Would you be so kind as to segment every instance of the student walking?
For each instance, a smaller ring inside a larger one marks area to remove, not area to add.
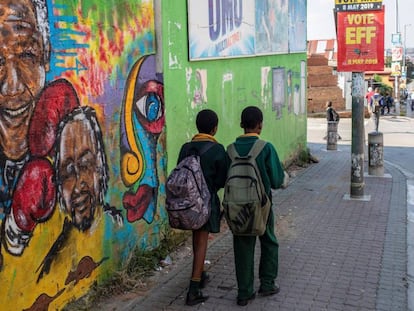
[[[368,87],[368,90],[365,96],[366,101],[368,110],[368,111],[371,115],[372,112],[370,102],[371,104],[371,97],[374,95],[374,91],[372,87]]]
[[[375,124],[375,131],[378,132],[380,115],[383,108],[384,104],[384,99],[382,95],[380,93],[380,89],[376,86],[374,93],[375,94],[371,97],[370,108],[371,106],[372,116],[373,117]]]
[[[237,304],[241,306],[247,305],[249,301],[254,299],[256,295],[254,288],[254,253],[257,236],[233,235],[233,240],[235,264],[238,287]],[[274,221],[274,215],[271,208],[263,235],[259,236],[261,247],[261,253],[259,271],[260,287],[258,291],[259,294],[265,296],[276,294],[279,292],[279,285],[275,283],[278,273],[278,251],[279,245],[275,234]],[[265,191],[271,201],[271,189],[276,189],[282,186],[284,179],[284,173],[277,153],[272,143],[266,142],[263,148],[256,158],[256,162],[259,169]],[[247,155],[261,134],[263,123],[263,115],[261,110],[254,106],[249,106],[242,111],[240,125],[244,130],[244,135],[238,137],[233,144],[238,154],[242,157]]]
[[[211,198],[211,210],[210,217],[206,224],[199,229],[192,232],[193,261],[192,270],[192,274],[186,300],[186,305],[195,305],[206,301],[209,297],[204,295],[201,290],[209,280],[209,276],[204,269],[204,265],[207,249],[208,237],[209,233],[218,233],[220,230],[221,213],[220,208],[220,202],[217,191],[224,186],[229,162],[223,145],[219,144],[214,137],[217,131],[218,125],[218,116],[214,111],[207,109],[200,111],[196,118],[196,125],[199,133],[192,138],[191,142],[183,145],[179,154],[178,163],[187,156],[191,154],[199,154],[204,149],[206,151],[200,155],[200,162],[202,171],[210,192]],[[210,145],[213,142],[212,146],[206,150],[206,145]]]

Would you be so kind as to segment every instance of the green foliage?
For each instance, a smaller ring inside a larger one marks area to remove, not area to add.
[[[414,66],[413,62],[412,62],[409,60],[406,61],[407,73],[407,84],[409,84],[412,80],[414,77]]]
[[[374,74],[373,79],[374,81],[378,83],[382,83],[382,77],[380,75],[376,74]]]
[[[298,156],[298,159],[297,159],[299,163],[303,164],[304,163],[309,163],[309,159],[310,151],[308,147],[306,150],[301,150]]]
[[[392,57],[390,56],[386,56],[385,61],[385,67],[390,68],[392,63]]]
[[[388,94],[387,93],[391,95],[393,94],[392,91],[393,93],[393,88],[385,84],[382,84],[378,87],[380,87],[380,94],[384,96],[384,95]]]

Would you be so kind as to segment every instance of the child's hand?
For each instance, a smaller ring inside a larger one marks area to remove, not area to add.
[[[283,183],[281,187],[284,189],[287,188],[287,187],[289,183],[289,179],[290,177],[288,173],[286,172],[288,171],[284,171],[284,178]]]

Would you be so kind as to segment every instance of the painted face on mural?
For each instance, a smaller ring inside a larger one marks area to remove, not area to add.
[[[30,0],[1,0],[0,5],[0,132],[1,138],[0,143],[5,154],[12,159],[19,159],[27,150],[26,134],[27,134],[28,121],[33,111],[34,105],[33,100],[39,93],[44,86],[47,67],[45,60],[45,52],[42,35],[38,30],[34,7]]]
[[[97,148],[96,141],[93,130],[88,120],[84,119],[82,120],[74,120],[67,123],[64,128],[61,135],[58,173],[58,179],[61,184],[61,194],[63,207],[67,213],[72,215],[72,221],[73,225],[82,231],[86,230],[91,227],[94,217],[96,206],[99,201],[100,186],[99,183],[99,168],[101,165],[97,152]]]

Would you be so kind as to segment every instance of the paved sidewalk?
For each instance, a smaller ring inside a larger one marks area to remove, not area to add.
[[[407,292],[406,185],[405,178],[396,168],[385,165],[386,177],[374,177],[366,176],[364,194],[372,196],[370,201],[346,200],[342,197],[350,192],[350,145],[339,145],[337,151],[326,151],[325,144],[309,144],[312,155],[318,157],[320,162],[312,165],[293,180],[287,189],[275,191],[274,196],[277,234],[280,244],[278,281],[281,287],[281,293],[270,297],[258,297],[246,307],[236,306],[237,288],[234,269],[231,233],[227,233],[214,240],[209,247],[207,258],[211,263],[208,268],[211,280],[203,292],[211,297],[204,304],[189,307],[184,304],[191,268],[191,258],[165,276],[147,295],[128,301],[118,301],[115,310],[254,310],[407,310]],[[255,253],[260,255],[260,248]],[[365,172],[368,165],[365,161]]]

